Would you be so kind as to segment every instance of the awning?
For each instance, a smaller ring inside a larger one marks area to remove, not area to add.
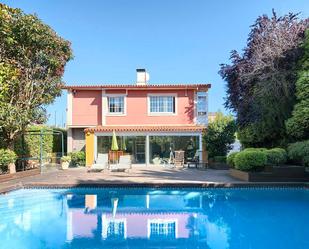
[[[99,126],[95,127],[87,128],[83,131],[92,133],[95,132],[114,132],[112,131],[119,132],[202,132],[206,130],[206,127],[201,125],[151,125],[135,126],[129,125],[131,126]]]

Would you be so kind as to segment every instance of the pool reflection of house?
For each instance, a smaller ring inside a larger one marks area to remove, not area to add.
[[[206,236],[204,226],[198,227],[197,218],[200,220],[208,218],[202,212],[202,195],[196,195],[186,200],[169,195],[153,195],[128,195],[117,198],[108,197],[100,199],[95,195],[72,195],[68,200],[68,205],[69,209],[68,213],[67,226],[68,230],[67,237],[68,241],[81,237],[86,238],[94,238],[100,236],[103,240],[118,239],[133,239],[160,240],[165,239],[169,240],[186,239],[198,235],[201,239]]]

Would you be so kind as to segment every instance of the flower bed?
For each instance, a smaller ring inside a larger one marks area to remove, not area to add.
[[[240,180],[246,181],[249,182],[301,182],[308,181],[309,179],[309,175],[305,172],[305,167],[299,166],[284,165],[282,166],[274,166],[273,165],[272,170],[268,171],[256,172],[247,172],[235,169],[230,169],[230,176],[231,176]]]
[[[227,159],[228,164],[233,168],[230,171],[230,175],[235,178],[246,181],[253,182],[298,182],[309,180],[309,178],[305,171],[305,167],[300,165],[286,165],[287,159],[287,154],[285,150],[281,148],[266,149],[262,148],[249,148],[237,153],[231,154]]]

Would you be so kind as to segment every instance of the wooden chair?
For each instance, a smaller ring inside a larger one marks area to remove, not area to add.
[[[184,165],[184,151],[180,150],[181,151],[175,151],[175,155],[174,162],[175,167],[183,167]]]

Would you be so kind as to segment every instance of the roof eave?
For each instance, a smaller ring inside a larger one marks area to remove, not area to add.
[[[116,90],[123,89],[138,90],[159,89],[166,89],[164,90],[173,89],[207,89],[211,88],[211,84],[207,84],[201,83],[203,84],[181,84],[175,85],[177,84],[161,85],[150,85],[146,86],[128,85],[70,85],[62,87],[62,89],[71,90],[104,90]]]

